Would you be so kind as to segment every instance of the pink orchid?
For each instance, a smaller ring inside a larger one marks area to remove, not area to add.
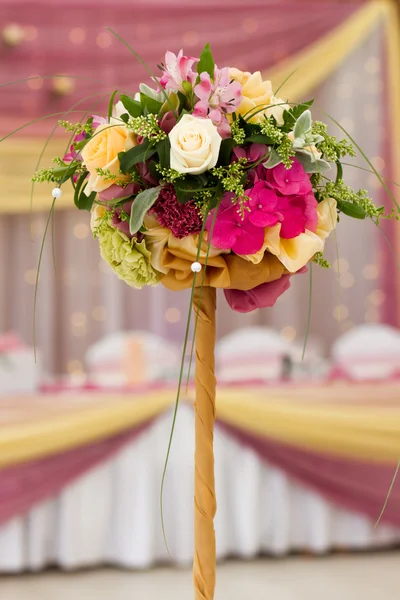
[[[298,160],[294,160],[291,168],[287,169],[282,163],[271,169],[267,169],[266,179],[271,185],[283,195],[306,194],[312,191],[312,187],[309,176],[305,171],[302,165]]]
[[[160,128],[168,135],[175,125],[176,125],[177,121],[175,114],[171,111],[168,111],[162,118],[159,124]]]
[[[268,183],[264,181],[259,181],[251,188],[245,191],[246,195],[250,198],[248,205],[250,209],[249,218],[248,216],[250,222],[257,227],[271,227],[283,220],[283,217],[277,209],[278,205],[278,198],[274,190],[270,187]]]
[[[264,158],[267,159],[268,155],[268,146],[261,144],[257,143],[253,143],[246,147],[240,147],[238,146],[233,149],[234,159],[245,158],[251,163],[254,163]]]
[[[245,255],[255,253],[263,247],[265,230],[252,224],[249,219],[249,214],[246,210],[243,218],[239,213],[238,206],[232,202],[234,196],[231,192],[224,193],[224,195],[218,208],[211,239],[213,245],[218,248],[227,250],[231,250],[237,254]],[[214,211],[211,211],[206,224],[206,228],[209,232],[212,228]]]
[[[166,89],[178,90],[184,93],[183,82],[187,81],[193,85],[198,75],[192,70],[194,64],[198,62],[197,58],[183,56],[183,52],[182,48],[176,56],[173,52],[167,51],[165,57],[165,64],[163,67],[163,75],[159,81],[163,88]]]
[[[306,229],[310,231],[315,232],[318,224],[317,201],[312,193],[309,193],[301,196],[299,195],[280,197],[278,205],[280,212],[283,216],[280,233],[280,237],[286,239],[294,238],[305,232]]]
[[[242,97],[241,92],[242,87],[239,82],[230,80],[229,68],[219,69],[215,66],[213,82],[208,72],[204,72],[200,74],[200,82],[195,86],[194,91],[198,99],[194,107],[193,115],[199,117],[210,118],[217,127],[220,134],[223,138],[229,136],[230,128],[225,115],[234,112],[239,105]]]

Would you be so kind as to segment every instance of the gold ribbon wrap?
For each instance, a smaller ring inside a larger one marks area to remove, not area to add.
[[[214,524],[214,518],[216,511],[213,440],[216,411],[215,405],[216,393],[215,362],[214,354],[216,333],[216,288],[205,286],[201,288],[195,288],[193,306],[195,313],[198,317],[196,333],[196,359],[195,382],[196,393],[195,408],[195,474],[194,497],[194,557],[193,574],[195,593],[195,600],[212,600],[214,596],[216,573],[216,546]]]

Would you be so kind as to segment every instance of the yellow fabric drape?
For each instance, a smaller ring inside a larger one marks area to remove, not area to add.
[[[306,96],[320,85],[343,63],[345,59],[355,51],[382,22],[389,24],[393,9],[393,0],[372,0],[361,7],[357,12],[317,41],[296,54],[286,58],[271,69],[264,73],[265,78],[272,81],[275,90],[287,79],[278,95],[293,102],[304,100]],[[389,34],[396,35],[392,29]]]
[[[384,21],[389,45],[393,48],[398,44],[398,29],[394,20],[395,0],[374,0],[361,6],[359,10],[340,25],[321,39],[295,55],[287,58],[265,73],[265,77],[272,80],[275,90],[291,74],[279,95],[295,102],[302,99],[325,80],[368,36],[378,26]],[[24,139],[17,137],[8,139],[0,145],[0,213],[16,213],[29,211],[30,203],[30,179],[37,160],[44,144],[44,139]],[[43,184],[36,186],[33,209],[37,211],[47,211],[51,204],[51,186]],[[42,161],[42,165],[50,165],[52,156],[64,154],[67,137],[64,142],[57,140],[50,143]],[[56,208],[64,208],[72,206],[72,193],[68,186],[64,186],[64,195],[57,201]]]
[[[246,390],[222,389],[217,391],[217,411],[218,419],[250,433],[302,448],[334,455],[384,463],[395,463],[400,455],[400,386],[395,384],[365,385],[344,385],[291,388],[250,389]],[[26,399],[12,398],[0,403],[0,468],[56,454],[104,439],[130,428],[147,422],[173,406],[174,390],[145,393],[137,399],[99,394],[95,396],[58,396],[54,398],[46,396]],[[192,389],[186,401],[193,402],[194,394]]]

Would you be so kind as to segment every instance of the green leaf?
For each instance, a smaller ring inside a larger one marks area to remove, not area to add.
[[[175,182],[174,185],[177,196],[178,201],[181,203],[185,203],[193,198],[193,193],[204,190],[205,186],[207,183],[207,178],[203,175],[191,176],[193,175],[187,175],[184,179],[180,179]]]
[[[219,156],[217,166],[225,166],[229,165],[230,161],[231,161],[232,151],[236,144],[232,138],[227,138],[222,140],[220,148]]]
[[[148,210],[153,206],[157,199],[162,188],[162,186],[156,186],[158,187],[149,188],[139,193],[132,204],[129,227],[130,225],[130,232],[132,235],[138,232],[143,225],[144,217]]]
[[[309,108],[313,105],[314,101],[314,99],[305,102],[291,108],[290,111],[296,120]]]
[[[214,74],[215,66],[213,57],[211,52],[209,43],[207,43],[203,49],[201,53],[199,62],[197,64],[197,70],[198,76],[197,81],[200,81],[200,73],[207,72],[210,76],[211,80],[215,79],[214,78]]]
[[[137,117],[142,115],[142,104],[138,101],[131,97],[123,94],[121,94],[120,99],[123,105],[131,116],[133,117]]]
[[[88,172],[84,172],[79,178],[76,184],[74,195],[74,202],[76,206],[79,210],[85,210],[90,211],[92,207],[94,201],[96,197],[96,192],[92,192],[88,197],[84,192],[84,190],[87,184],[86,179]]]
[[[118,91],[119,90],[114,90],[110,98],[108,108],[108,122],[110,122],[110,118],[111,120],[114,104],[114,99]]]
[[[180,101],[178,95],[174,92],[172,92],[162,105],[158,113],[158,117],[161,118],[168,112],[172,112],[176,115],[180,114],[178,108],[179,110]]]
[[[338,201],[337,206],[340,211],[350,217],[358,219],[366,219],[366,213],[364,209],[359,205],[354,203],[343,201]]]
[[[156,144],[156,149],[159,159],[160,166],[163,168],[170,168],[170,155],[171,145],[168,137]]]
[[[150,146],[150,142],[146,140],[141,144],[135,146],[126,152],[122,152],[118,155],[120,162],[120,168],[122,173],[126,174],[132,172],[134,167],[137,163],[144,162],[149,158],[155,154],[156,150],[155,148]]]
[[[271,149],[267,161],[263,163],[263,166],[270,169],[278,165],[282,162],[282,159],[278,152],[274,149]]]
[[[247,143],[258,143],[268,145],[272,145],[273,141],[267,136],[263,134],[253,134],[245,139],[246,144]]]
[[[78,163],[72,163],[69,165],[59,167],[55,167],[53,170],[54,180],[58,182],[60,185],[71,179],[71,178],[79,166]]]
[[[303,113],[313,104],[314,100],[311,100],[295,106],[289,109],[284,111],[283,114],[284,126],[281,128],[285,131],[291,131],[295,125],[296,122]]]
[[[303,166],[305,171],[308,173],[323,173],[331,169],[331,165],[326,160],[320,159],[312,160],[312,158],[308,152],[297,152],[296,157]]]
[[[311,112],[307,108],[300,116],[297,120],[294,129],[294,137],[299,138],[301,137],[311,130]]]
[[[144,113],[146,113],[146,110],[148,115],[150,113],[158,115],[159,112],[163,105],[163,103],[142,93],[140,93],[141,103],[142,108]]]
[[[182,81],[182,87],[184,91],[185,94],[189,96],[190,95],[192,94],[193,89],[192,84],[188,81]]]
[[[124,113],[120,115],[120,118],[124,123],[128,123],[130,116],[128,113]]]
[[[161,177],[160,173],[159,172],[156,167],[157,163],[155,160],[150,160],[148,164],[148,168],[151,176],[156,180],[159,181]]]

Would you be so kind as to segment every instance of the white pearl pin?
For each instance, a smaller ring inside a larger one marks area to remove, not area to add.
[[[193,273],[199,273],[201,271],[202,267],[202,265],[198,262],[196,261],[191,264],[191,269]]]
[[[52,190],[52,196],[55,200],[56,199],[60,198],[62,194],[62,190],[58,187],[57,187]]]

